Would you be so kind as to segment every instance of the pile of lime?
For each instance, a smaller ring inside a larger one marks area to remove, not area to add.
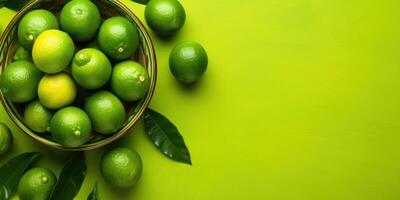
[[[126,113],[125,102],[132,102],[140,100],[147,94],[150,86],[150,78],[146,69],[132,58],[139,47],[139,35],[136,25],[124,17],[118,16],[102,19],[98,8],[92,1],[84,0],[73,0],[64,5],[58,19],[52,12],[42,9],[33,10],[28,13],[19,21],[17,34],[19,46],[15,52],[14,61],[6,67],[1,77],[0,87],[4,95],[11,101],[24,106],[23,121],[29,128],[38,134],[48,134],[55,141],[65,147],[70,148],[80,147],[91,139],[94,133],[106,135],[112,135],[121,129],[126,119]],[[87,47],[94,43],[97,48]]]

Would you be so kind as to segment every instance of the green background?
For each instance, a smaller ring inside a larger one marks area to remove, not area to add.
[[[263,0],[181,0],[187,12],[187,21],[181,32],[169,40],[163,40],[152,34],[157,51],[159,71],[156,93],[150,106],[163,113],[174,122],[183,134],[192,156],[193,166],[176,163],[162,156],[145,135],[141,121],[126,137],[113,145],[129,145],[140,153],[144,162],[143,176],[138,186],[133,189],[123,190],[111,187],[99,175],[99,159],[106,148],[87,152],[88,175],[77,199],[84,199],[98,180],[101,199],[180,200],[260,199],[305,200],[395,200],[400,199],[400,75],[400,0]],[[187,40],[195,40],[201,42],[209,53],[209,67],[203,79],[194,86],[186,87],[176,82],[168,70],[168,55],[174,44]],[[52,168],[57,174],[69,154],[46,148],[20,132],[1,108],[0,119],[12,127],[15,139],[13,151],[0,159],[0,163],[17,154],[28,151],[39,151],[46,154],[37,165]],[[144,6],[127,1],[127,5],[143,20]],[[2,8],[0,12],[1,27],[4,28],[10,12]]]

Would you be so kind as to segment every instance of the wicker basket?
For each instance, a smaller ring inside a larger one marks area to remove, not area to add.
[[[150,37],[145,28],[138,18],[125,6],[119,0],[94,0],[93,2],[97,5],[104,19],[113,16],[122,16],[126,18],[137,25],[139,36],[139,47],[137,52],[132,58],[143,65],[148,71],[150,78],[150,88],[147,94],[139,102],[123,102],[127,111],[127,117],[123,126],[117,133],[109,136],[99,134],[94,132],[90,140],[82,146],[75,148],[68,148],[64,147],[53,140],[50,134],[38,134],[31,130],[23,123],[22,116],[23,110],[25,105],[13,103],[6,98],[0,90],[0,99],[7,113],[15,124],[26,134],[43,144],[56,148],[69,151],[78,151],[94,149],[108,144],[128,133],[128,130],[136,124],[141,117],[148,106],[154,92],[155,88],[157,72],[156,57],[153,45]],[[0,73],[11,63],[17,47],[17,29],[20,19],[28,12],[35,9],[46,9],[58,15],[62,8],[68,1],[64,0],[32,0],[19,11],[11,21],[3,33],[0,39]]]

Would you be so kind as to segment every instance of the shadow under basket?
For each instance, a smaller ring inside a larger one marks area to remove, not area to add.
[[[142,116],[149,104],[155,89],[157,70],[156,57],[153,44],[149,35],[145,28],[138,18],[124,5],[118,0],[94,0],[101,13],[102,18],[105,19],[114,16],[123,16],[136,25],[139,35],[139,46],[137,51],[131,59],[137,61],[147,69],[150,79],[150,85],[149,90],[145,96],[140,100],[136,102],[123,102],[127,112],[125,122],[121,129],[114,134],[108,135],[104,135],[94,132],[89,141],[80,147],[72,148],[66,148],[52,139],[50,133],[36,133],[24,124],[23,119],[23,113],[25,104],[19,104],[11,102],[4,96],[2,91],[0,91],[1,102],[7,113],[15,124],[26,134],[43,144],[59,149],[69,151],[79,151],[95,149],[108,144],[128,133],[130,128],[134,126]],[[0,74],[11,63],[18,45],[17,38],[17,29],[19,22],[24,15],[30,11],[36,9],[46,9],[58,16],[62,8],[68,1],[64,0],[59,1],[45,0],[32,0],[21,9],[15,16],[4,31],[0,39]],[[85,44],[77,44],[77,48],[85,46]],[[74,104],[81,104],[79,98]],[[83,91],[78,91],[78,98]]]

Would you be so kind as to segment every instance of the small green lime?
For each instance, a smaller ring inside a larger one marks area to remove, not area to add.
[[[13,61],[24,60],[32,62],[32,60],[31,53],[21,46],[20,45],[17,49],[13,58]]]
[[[31,102],[25,107],[24,116],[24,121],[27,126],[34,131],[38,133],[42,133],[51,131],[50,130],[50,121],[52,117],[53,113],[51,110],[49,110],[42,105],[39,100],[35,100]]]
[[[3,123],[0,122],[0,155],[1,155],[7,152],[11,147],[13,139],[12,136],[11,131],[8,126]]]
[[[18,26],[18,40],[21,45],[26,49],[30,51],[36,39],[40,34],[46,30],[53,29],[59,29],[58,19],[50,12],[46,10],[42,9],[38,9],[29,12],[22,18]]]
[[[125,147],[120,147],[111,150],[103,155],[101,163],[101,173],[104,179],[113,185],[119,187],[125,187],[123,188],[134,186],[139,180],[141,176],[143,166],[142,161],[139,154],[135,151],[129,148]]]
[[[185,11],[183,7],[178,0],[151,0],[147,5],[145,9],[145,18],[148,25],[155,32],[160,35],[166,36],[171,35],[175,33],[181,29],[185,22],[186,16]]]
[[[87,142],[90,136],[92,131],[92,127],[90,119],[88,115],[81,109],[77,107],[69,106],[71,107],[66,107],[61,109],[56,112],[51,120],[50,124],[50,128],[52,136],[55,140],[61,144],[66,147],[78,147]]]
[[[56,74],[47,74],[40,80],[37,92],[41,104],[50,109],[58,109],[65,106],[72,104],[75,99],[77,95],[77,87],[75,83],[71,77],[67,73],[63,72]]]
[[[75,46],[73,41],[67,33],[57,30],[47,30],[40,34],[37,38],[33,46],[32,53],[32,57],[34,62],[38,69],[46,73],[57,73],[62,71],[68,67],[75,52]]]
[[[74,40],[79,41],[87,41],[94,37],[99,27],[101,22],[100,13],[98,9],[95,4],[90,1],[86,0],[74,0],[67,3],[63,8],[60,15],[60,20],[61,28],[69,34]]]
[[[208,62],[208,58],[207,54],[205,50],[199,43],[195,42],[182,42],[175,47],[170,54],[169,61],[170,70],[173,75],[179,80],[185,83],[189,83],[197,81],[205,72],[207,68]]]
[[[71,69],[72,75],[75,81],[82,87],[86,89],[97,89],[101,87],[107,83],[110,78],[112,70],[111,64],[107,57],[100,51],[96,49],[89,48],[83,49],[76,53],[73,60]]]
[[[150,79],[146,69],[138,63],[133,61],[124,61],[114,66],[111,79],[111,87],[113,92],[119,97],[124,100],[129,101],[134,101],[138,100],[144,96],[147,92],[149,88],[150,83]]]
[[[127,59],[133,55],[138,47],[139,41],[139,37],[137,29],[135,24],[132,23],[127,19],[123,17],[117,16],[116,17],[112,17],[104,21],[99,30],[98,37],[98,43],[101,49],[105,54],[114,59],[119,60],[123,60]]]
[[[122,126],[125,120],[126,115],[124,106],[121,102],[115,95],[110,92],[106,91],[100,91],[93,94],[87,99],[84,107],[91,120],[93,124],[94,130],[100,133],[105,134],[109,134],[114,133],[119,130]]]
[[[20,200],[47,200],[50,196],[53,189],[56,183],[56,178],[52,171],[48,169],[44,168],[32,168],[24,174],[20,180],[18,187],[18,193]]]
[[[20,60],[21,61],[16,61],[8,65],[4,70],[1,76],[0,87],[4,95],[12,101],[19,103],[27,102],[33,99],[37,96],[37,90],[39,82],[43,74],[38,70],[34,64],[28,61]]]

